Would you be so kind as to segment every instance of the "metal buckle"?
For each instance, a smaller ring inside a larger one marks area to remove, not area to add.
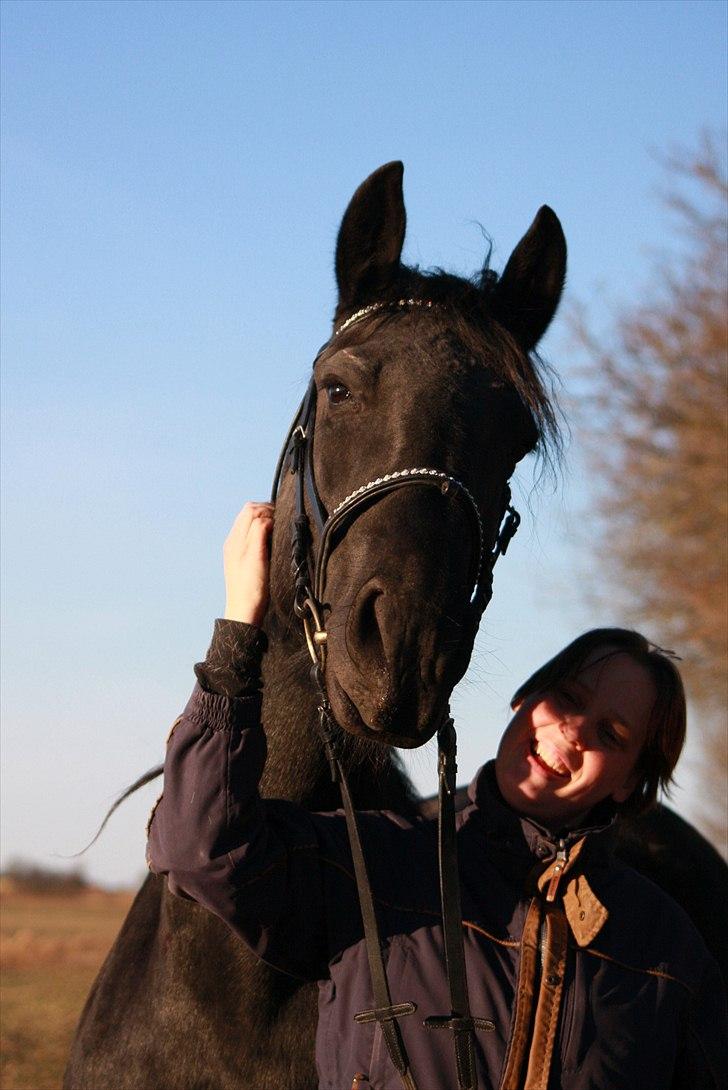
[[[312,596],[307,596],[303,602],[300,613],[307,645],[313,663],[324,670],[326,665],[326,656],[327,634],[318,605]]]
[[[291,434],[289,450],[290,468],[291,474],[296,474],[299,470],[301,449],[306,440],[306,431],[302,425],[297,425]]]

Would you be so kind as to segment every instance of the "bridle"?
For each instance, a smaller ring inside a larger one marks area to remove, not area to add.
[[[379,1021],[388,1052],[406,1090],[417,1090],[397,1019],[415,1012],[414,1002],[392,1003],[383,959],[379,930],[355,813],[345,773],[340,760],[340,729],[334,718],[325,687],[327,638],[324,597],[328,561],[334,548],[362,512],[391,492],[414,486],[436,488],[444,495],[458,500],[464,505],[475,544],[468,586],[472,588],[468,604],[476,625],[492,594],[492,571],[498,557],[504,554],[521,520],[512,504],[509,485],[505,485],[499,531],[491,548],[487,551],[482,519],[474,496],[462,481],[442,470],[428,467],[403,468],[371,480],[348,494],[329,514],[316,487],[313,459],[317,392],[314,374],[284,442],[276,468],[271,498],[275,504],[286,462],[295,480],[295,511],[292,524],[292,565],[295,583],[294,612],[301,621],[312,664],[311,674],[318,691],[319,729],[333,780],[340,786],[355,871],[374,997],[374,1007],[355,1016],[357,1023]],[[438,854],[445,954],[451,1013],[424,1019],[427,1029],[448,1029],[453,1033],[459,1090],[476,1090],[474,1029],[495,1029],[491,1020],[471,1017],[462,936],[455,825],[456,735],[451,717],[438,728]],[[319,351],[312,366],[341,332],[373,313],[388,308],[433,307],[430,301],[404,298],[395,303],[375,303],[361,309],[345,321]],[[311,523],[315,525],[318,542],[315,551]]]
[[[327,635],[323,618],[327,564],[334,546],[361,513],[386,494],[413,485],[438,488],[442,494],[460,498],[464,504],[476,543],[470,577],[470,609],[479,617],[491,597],[493,568],[499,556],[504,554],[520,523],[520,516],[510,502],[510,488],[505,485],[500,529],[490,553],[486,553],[484,529],[478,505],[471,491],[458,479],[444,471],[427,467],[403,468],[369,481],[344,497],[329,514],[319,494],[314,473],[314,434],[317,398],[315,375],[312,375],[308,388],[290,427],[277,463],[270,501],[275,504],[286,461],[295,479],[296,490],[292,542],[292,560],[295,583],[294,610],[303,623],[308,647],[314,663],[325,669]],[[337,328],[331,340],[324,344],[314,359],[313,368],[335,338],[356,322],[385,307],[432,307],[431,302],[412,299],[403,299],[394,304],[376,303],[359,310]],[[311,522],[316,526],[318,547],[314,561]]]

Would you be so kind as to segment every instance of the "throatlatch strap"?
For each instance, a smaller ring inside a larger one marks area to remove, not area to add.
[[[474,1048],[474,1028],[494,1030],[494,1024],[489,1020],[471,1017],[463,943],[459,875],[457,859],[455,810],[456,750],[456,738],[454,724],[450,718],[438,732],[439,764],[438,855],[445,955],[451,1010],[449,1015],[427,1017],[424,1024],[429,1029],[446,1029],[453,1032],[459,1090],[477,1090]]]
[[[415,1012],[416,1004],[409,1002],[392,1004],[382,953],[378,924],[355,812],[345,774],[337,754],[327,706],[323,703],[319,708],[320,728],[333,776],[339,782],[355,873],[374,999],[374,1008],[355,1014],[356,1023],[378,1022],[391,1060],[400,1077],[405,1090],[417,1090],[417,1084],[409,1066],[409,1061],[397,1019]]]

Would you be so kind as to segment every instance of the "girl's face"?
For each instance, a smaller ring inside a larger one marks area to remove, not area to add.
[[[592,652],[577,675],[559,683],[551,690],[532,694],[519,705],[502,738],[496,758],[496,778],[503,797],[514,810],[552,829],[576,826],[596,804],[610,796],[617,804],[626,801],[637,783],[636,765],[646,738],[648,721],[657,694],[651,675],[628,654],[607,645]]]

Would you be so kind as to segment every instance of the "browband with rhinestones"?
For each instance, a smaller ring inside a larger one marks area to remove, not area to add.
[[[432,301],[410,298],[408,299],[403,299],[393,302],[379,302],[373,303],[357,311],[342,323],[334,332],[334,336],[338,336],[343,332],[351,325],[372,313],[389,307],[393,308],[420,307],[430,308],[434,305]]]

